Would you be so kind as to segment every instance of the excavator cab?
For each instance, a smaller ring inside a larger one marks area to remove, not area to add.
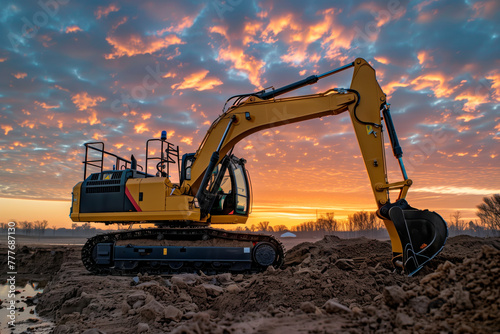
[[[224,157],[220,163],[214,169],[208,183],[201,195],[198,197],[201,207],[201,214],[207,216],[219,216],[230,215],[249,216],[252,201],[251,190],[251,185],[248,172],[245,167],[246,160],[238,158],[232,154]]]

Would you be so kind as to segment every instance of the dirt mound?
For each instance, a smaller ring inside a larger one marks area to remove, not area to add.
[[[364,237],[351,239],[341,239],[335,236],[325,236],[322,240],[312,243],[308,242],[300,244],[296,246],[286,253],[286,265],[295,265],[301,263],[310,254],[312,259],[320,259],[325,257],[329,257],[333,255],[338,258],[347,258],[367,262],[368,265],[374,265],[388,261],[388,268],[392,268],[390,261],[392,252],[390,242],[368,239]]]
[[[49,279],[60,270],[62,263],[66,261],[68,256],[73,252],[79,251],[79,247],[70,246],[66,247],[37,246],[37,247],[20,246],[20,247],[16,249],[16,264],[17,278],[19,282],[26,280],[40,280],[44,281]],[[7,268],[7,247],[0,247],[0,256],[1,260],[0,265],[2,275],[9,271]]]
[[[500,250],[487,245],[482,247],[481,253],[474,258],[466,258],[462,263],[454,264],[448,261],[439,265],[436,271],[423,277],[419,282],[397,286],[385,287],[383,294],[384,303],[369,306],[364,309],[369,316],[360,320],[367,330],[400,330],[409,329],[413,331],[432,332],[483,333],[491,333],[500,329]]]
[[[87,329],[94,333],[151,333],[162,332],[185,333],[303,333],[320,332],[324,333],[405,332],[430,332],[449,331],[486,333],[500,330],[499,319],[500,263],[499,239],[485,239],[465,237],[450,238],[443,254],[433,260],[437,269],[412,278],[393,272],[390,261],[391,249],[389,242],[361,238],[344,240],[333,236],[328,236],[315,243],[301,243],[287,252],[285,267],[277,270],[271,268],[261,274],[247,275],[222,274],[211,276],[192,274],[177,275],[170,277],[151,276],[123,277],[92,276],[85,271],[76,252],[67,258],[41,297],[37,309],[40,314],[54,319],[57,325],[54,333],[84,333]]]
[[[391,248],[388,243],[364,238],[344,240],[334,236],[326,236],[323,240],[313,243],[308,242],[300,244],[290,250],[286,255],[286,264],[284,269],[274,270],[270,268],[264,273],[252,277],[241,284],[242,289],[241,298],[236,299],[230,295],[224,295],[211,304],[211,308],[220,312],[246,312],[267,310],[269,308],[281,310],[296,309],[306,300],[316,305],[322,305],[328,300],[335,297],[341,302],[352,307],[362,305],[370,301],[380,293],[385,285],[408,281],[413,279],[393,273],[383,266],[391,266],[390,259]],[[387,264],[382,265],[377,259],[383,259]],[[241,299],[246,301],[241,304]]]

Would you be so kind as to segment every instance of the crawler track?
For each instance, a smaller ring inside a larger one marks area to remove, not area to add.
[[[256,261],[264,262],[261,257],[266,257],[265,249],[274,249],[275,255],[271,265],[276,268],[280,267],[284,262],[284,247],[279,240],[270,235],[233,232],[205,227],[183,228],[158,228],[129,230],[121,232],[102,234],[88,239],[82,250],[82,261],[87,270],[96,275],[133,275],[138,273],[161,274],[171,274],[202,271],[207,274],[214,274],[226,272],[261,272],[268,267],[261,265]],[[156,261],[142,261],[130,270],[116,267],[112,261],[109,265],[98,264],[95,260],[96,254],[96,245],[102,243],[140,245],[148,245],[149,240],[152,245],[159,243],[171,241],[177,244],[185,244],[185,246],[195,246],[206,241],[216,244],[239,243],[252,246],[252,262],[244,266],[237,262],[227,261],[207,261],[203,262],[177,261],[170,263],[166,260],[160,263]],[[264,245],[264,254],[257,255],[257,261],[253,250],[260,245]]]

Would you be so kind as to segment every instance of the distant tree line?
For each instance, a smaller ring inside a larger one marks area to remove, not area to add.
[[[376,217],[375,212],[370,212],[360,211],[348,216],[347,220],[338,220],[334,218],[334,212],[330,212],[320,216],[316,221],[308,221],[292,227],[291,231],[303,232],[318,231],[328,232],[345,231],[358,231],[377,230],[382,227],[382,221]]]
[[[375,212],[358,211],[351,215],[345,220],[334,219],[335,215],[333,211],[322,215],[314,221],[307,221],[288,228],[284,225],[279,225],[271,226],[268,221],[260,222],[249,227],[237,227],[236,231],[244,231],[281,232],[287,231],[298,232],[312,232],[316,231],[325,232],[348,231],[363,231],[378,230],[384,228],[384,224],[382,220],[377,217]],[[468,222],[462,219],[462,214],[459,210],[450,215],[449,219],[447,222],[449,231],[458,233],[467,231],[471,232],[480,233],[489,230],[500,230],[500,194],[496,194],[490,197],[484,197],[482,204],[478,205],[476,214],[480,220],[471,220]]]
[[[33,222],[27,221],[22,221],[16,222],[16,230],[26,235],[33,235],[31,234],[43,235],[47,229],[48,227],[48,222],[47,220],[43,220],[41,221],[37,220]],[[0,230],[7,230],[9,227],[8,223],[0,222]]]
[[[325,232],[348,231],[376,230],[382,228],[382,221],[378,218],[374,212],[369,212],[361,211],[349,216],[347,220],[341,220],[335,219],[335,212],[329,212],[320,216],[316,221],[309,221],[293,226],[290,228],[283,224],[271,226],[269,221],[264,221],[257,224],[252,224],[250,227],[246,226],[240,226],[236,227],[236,231],[258,232],[284,232],[288,231],[299,232],[305,232],[320,231]]]
[[[30,236],[34,235],[39,236],[47,235],[48,236],[62,235],[81,236],[87,236],[99,233],[110,232],[106,230],[97,229],[87,222],[82,224],[72,223],[71,228],[58,228],[55,226],[49,226],[48,220],[43,220],[41,221],[37,220],[35,221],[15,221],[16,234]],[[0,233],[6,233],[9,227],[9,224],[4,222],[0,222]]]

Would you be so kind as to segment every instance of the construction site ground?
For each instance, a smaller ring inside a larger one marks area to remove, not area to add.
[[[89,334],[108,333],[318,333],[500,333],[500,238],[480,238],[468,236],[457,236],[449,239],[443,251],[425,268],[414,277],[408,277],[394,271],[392,267],[390,242],[365,238],[341,239],[335,236],[326,236],[318,241],[293,238],[282,239],[287,249],[285,266],[279,269],[271,268],[260,274],[222,274],[211,276],[200,274],[183,274],[171,276],[93,276],[83,267],[80,257],[81,245],[17,245],[18,279],[47,281],[43,294],[30,298],[36,305],[36,314],[53,322],[52,331],[57,334],[82,333]],[[3,245],[0,249],[3,274],[7,250]],[[38,331],[34,325],[32,332]]]

